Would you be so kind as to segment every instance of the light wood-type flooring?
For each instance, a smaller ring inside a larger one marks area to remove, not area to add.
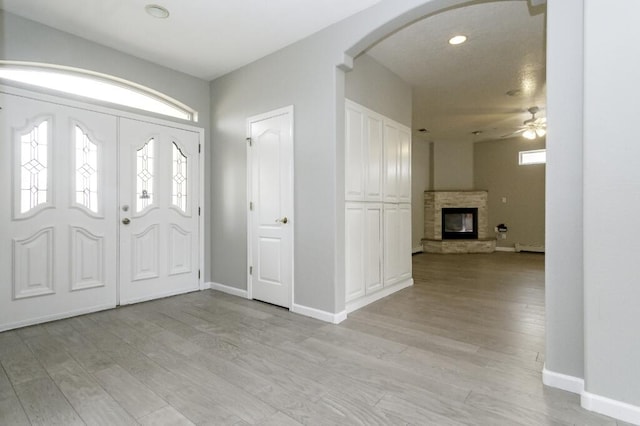
[[[414,286],[353,313],[341,325],[332,325],[290,313],[281,308],[208,290],[11,331],[0,334],[0,425],[79,425],[83,424],[202,425],[351,425],[521,425],[617,425],[615,420],[580,409],[578,396],[542,386],[541,371],[544,360],[544,315],[543,254],[496,253],[488,255],[414,255]]]

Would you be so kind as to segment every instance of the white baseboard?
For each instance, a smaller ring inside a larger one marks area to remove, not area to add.
[[[210,282],[206,284],[208,284],[211,289],[219,291],[228,294],[236,296],[247,299],[248,298],[248,294],[247,290],[244,290],[233,287],[218,283]]]
[[[424,249],[422,245],[418,246],[417,246],[412,249],[412,254],[421,253],[425,250]]]
[[[41,317],[5,324],[0,324],[0,332],[33,325],[54,321],[91,313],[115,308],[116,306],[112,304],[106,305],[99,305],[87,308],[75,310],[57,314],[41,316]]]
[[[516,252],[516,249],[513,247],[500,247],[496,246],[495,251],[500,252]]]
[[[640,407],[594,394],[584,391],[581,395],[581,406],[587,410],[612,417],[619,420],[637,425],[640,425]]]
[[[365,306],[390,295],[405,288],[412,286],[414,282],[412,278],[402,281],[391,286],[369,295],[364,296],[355,300],[351,301],[346,304],[346,312],[350,313]]]
[[[301,305],[293,303],[289,311],[306,316],[326,322],[334,324],[338,324],[345,320],[347,316],[347,312],[343,311],[338,313],[332,313]]]
[[[640,407],[591,393],[585,390],[585,383],[583,379],[547,370],[545,366],[542,373],[543,381],[545,385],[581,395],[581,405],[584,409],[601,414],[629,423],[640,425]]]
[[[203,282],[200,288],[202,290],[212,289],[211,288],[212,282]]]
[[[542,372],[543,383],[548,386],[578,394],[582,394],[584,391],[584,381],[583,379],[547,370],[545,365]]]

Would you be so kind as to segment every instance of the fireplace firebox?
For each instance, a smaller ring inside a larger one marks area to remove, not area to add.
[[[478,208],[442,208],[442,239],[478,239]]]

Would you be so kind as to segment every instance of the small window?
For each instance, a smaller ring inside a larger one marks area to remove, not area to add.
[[[191,121],[197,121],[197,112],[178,101],[152,89],[123,79],[108,75],[75,68],[24,62],[0,61],[0,79],[8,80],[58,91],[73,95],[124,106]]]
[[[546,164],[546,149],[537,150],[521,151],[519,153],[519,165]]]

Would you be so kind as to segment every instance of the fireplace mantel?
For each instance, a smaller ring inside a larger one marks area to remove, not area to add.
[[[488,213],[488,191],[425,191],[424,196],[424,206],[425,210],[424,221],[424,231],[423,248],[425,252],[434,253],[485,253],[495,251],[495,236],[489,236]],[[477,225],[478,239],[465,239],[443,240],[442,235],[442,208],[478,208]]]

